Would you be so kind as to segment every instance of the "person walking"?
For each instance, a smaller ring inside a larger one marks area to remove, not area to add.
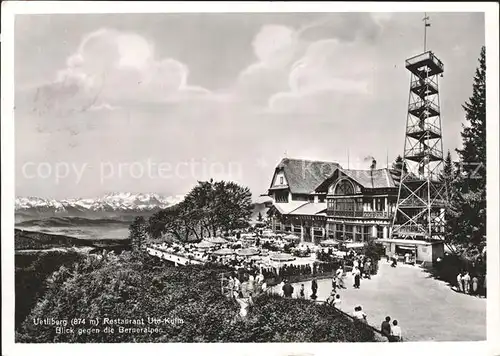
[[[356,267],[355,267],[352,272],[354,278],[354,282],[353,287],[359,289],[360,287],[360,270]]]
[[[392,258],[392,262],[391,267],[394,267],[394,269],[397,265],[397,258],[395,253]]]
[[[283,289],[283,293],[285,298],[291,298],[293,294],[294,289],[292,285],[287,281],[286,282],[281,289]]]
[[[335,297],[335,299],[333,303],[333,306],[338,309],[342,308],[341,307],[341,303],[342,305],[341,301],[340,296],[338,293]]]
[[[468,271],[466,271],[466,272],[462,279],[463,283],[464,292],[465,294],[469,294],[470,292],[470,283],[471,279],[470,275]]]
[[[342,266],[340,266],[337,270],[338,284],[342,289],[346,289],[346,288],[344,280],[344,270]]]
[[[456,279],[457,281],[457,291],[462,292],[463,292],[464,288],[463,289],[462,272],[459,272]]]
[[[401,342],[402,340],[402,332],[397,320],[394,320],[391,329],[391,336],[390,340],[393,342]]]
[[[366,262],[364,267],[365,277],[369,279],[371,278],[371,261],[369,257]]]
[[[318,286],[316,279],[313,279],[311,283],[311,287],[312,293],[311,297],[312,299],[316,299],[317,298],[317,294]]]
[[[254,276],[252,273],[249,275],[248,284],[248,288],[249,292],[253,293],[254,292],[255,280]]]
[[[332,289],[333,293],[336,293],[337,285],[337,280],[336,275],[332,280]]]
[[[381,332],[389,341],[391,337],[391,326],[390,322],[391,320],[390,316],[387,316],[381,325]]]
[[[472,279],[472,293],[473,295],[477,295],[478,293],[479,281],[477,276],[475,274],[474,277]]]
[[[284,296],[284,287],[285,283],[283,279],[279,284],[278,287],[278,293],[282,294],[280,295],[283,296]]]
[[[304,284],[301,284],[301,287],[299,291],[299,298],[301,299],[305,299],[305,293]]]

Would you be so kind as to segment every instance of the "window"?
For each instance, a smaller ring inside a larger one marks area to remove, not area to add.
[[[334,194],[337,195],[353,195],[354,193],[354,188],[351,182],[350,182],[346,180],[343,180],[339,182],[335,188],[335,190]]]
[[[283,185],[283,178],[281,175],[280,180],[280,185]]]
[[[288,192],[284,191],[286,192],[276,192],[275,195],[275,201],[279,203],[287,203],[288,201]]]
[[[362,211],[362,202],[357,201],[356,199],[348,198],[343,198],[341,199],[336,199],[334,202],[333,206],[333,210],[338,211]]]

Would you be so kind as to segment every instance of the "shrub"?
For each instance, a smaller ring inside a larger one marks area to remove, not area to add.
[[[37,253],[21,254],[16,254],[15,259],[15,326],[16,330],[26,318],[38,300],[45,292],[46,286],[45,279],[62,266],[70,267],[77,262],[83,260],[85,256],[78,252],[69,250],[70,251],[45,251]]]
[[[195,266],[173,268],[145,260],[134,259],[128,252],[119,256],[109,255],[99,259],[91,256],[73,269],[61,268],[48,279],[47,293],[37,304],[16,335],[17,342],[194,342],[270,342],[373,341],[373,333],[365,328],[357,326],[333,309],[303,300],[290,300],[266,295],[256,298],[255,305],[247,320],[241,320],[238,315],[240,306],[223,296],[220,287],[220,274],[224,269]],[[134,319],[153,317],[184,320],[184,324],[168,324],[160,326],[162,332],[150,333],[134,333],[58,334],[53,326],[33,325],[31,320],[38,317],[43,318],[66,319],[81,318],[88,321],[93,318]]]

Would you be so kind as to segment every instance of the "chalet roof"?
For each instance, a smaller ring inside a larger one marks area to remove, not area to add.
[[[337,163],[333,162],[317,161],[304,160],[300,159],[284,158],[278,165],[276,169],[283,169],[290,191],[297,194],[308,194],[314,192],[315,188],[319,186],[322,182],[331,176],[336,169],[341,166]]]
[[[356,170],[342,169],[341,171],[347,176],[351,178],[361,185],[365,188],[395,188],[396,184],[392,173],[386,168],[381,169],[367,170]]]
[[[327,209],[327,204],[325,203],[307,203],[294,210],[289,213],[291,215],[314,215],[318,214]]]
[[[308,204],[308,202],[300,201],[291,201],[293,202],[283,203],[273,203],[275,204],[273,206],[277,209],[280,214],[288,214],[304,205]]]

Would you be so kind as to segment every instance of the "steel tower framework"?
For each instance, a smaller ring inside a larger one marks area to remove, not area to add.
[[[423,53],[406,60],[406,67],[411,74],[403,160],[405,169],[401,173],[397,203],[391,231],[392,238],[427,240],[434,239],[443,239],[444,227],[444,214],[446,191],[446,186],[440,180],[440,176],[443,166],[443,151],[440,110],[438,78],[444,71],[444,65],[430,50]]]

